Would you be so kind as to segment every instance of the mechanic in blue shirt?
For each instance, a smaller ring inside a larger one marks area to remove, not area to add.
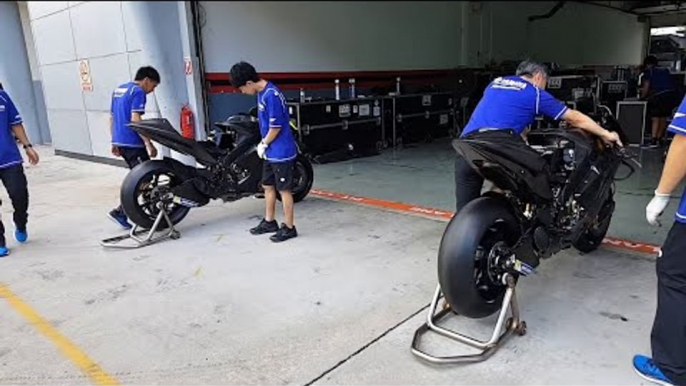
[[[27,136],[22,123],[22,119],[16,107],[8,94],[0,89],[0,179],[7,190],[14,209],[15,239],[22,244],[28,240],[27,228],[29,199],[27,181],[22,164],[23,160],[17,145],[17,139],[24,148],[30,164],[35,165],[39,163],[39,155],[33,148]],[[0,257],[9,255],[4,233],[5,233],[4,224],[0,220]]]
[[[232,85],[244,94],[257,96],[258,117],[262,141],[257,147],[258,155],[265,160],[263,168],[262,184],[265,192],[266,206],[266,215],[256,227],[249,230],[254,235],[276,232],[270,239],[274,242],[281,242],[298,236],[294,223],[294,201],[292,196],[294,163],[297,156],[297,147],[291,128],[285,96],[273,83],[261,78],[251,64],[244,62],[239,62],[230,69],[230,76]],[[281,196],[285,220],[280,229],[275,219],[275,208],[277,197],[277,190]]]
[[[140,121],[145,112],[146,100],[146,95],[154,91],[161,81],[159,72],[154,67],[146,66],[138,69],[134,81],[123,84],[113,91],[111,103],[110,130],[112,147],[111,151],[114,156],[123,158],[130,170],[141,163],[157,156],[157,149],[150,140],[128,127],[128,123]],[[109,212],[108,217],[127,230],[132,227],[121,205]]]
[[[658,281],[657,298],[657,308],[652,329],[651,338],[652,358],[636,355],[633,362],[635,370],[644,378],[650,381],[662,384],[686,385],[686,257],[683,252],[686,248],[686,192],[683,192],[674,223],[660,251],[656,264],[656,270]],[[646,208],[646,220],[653,226],[660,226],[659,218],[669,204],[671,195],[686,175],[686,98],[681,103],[668,129],[675,135],[668,152],[661,178],[653,198]]]
[[[644,59],[644,71],[641,76],[641,83],[640,98],[644,100],[648,101],[648,113],[651,117],[652,125],[652,136],[651,147],[657,147],[663,144],[663,139],[667,126],[667,118],[671,116],[678,102],[675,83],[668,68],[658,66],[658,60],[655,56],[651,55]]]
[[[537,115],[542,114],[555,120],[563,119],[573,127],[582,129],[598,136],[608,143],[617,143],[621,145],[618,134],[605,130],[589,117],[582,113],[567,107],[544,90],[547,83],[548,71],[546,66],[530,61],[524,61],[519,65],[515,76],[499,77],[488,85],[481,100],[477,106],[461,135],[462,138],[490,138],[490,140],[506,141],[514,146],[519,146],[533,152],[521,137],[526,128],[533,123]],[[483,179],[458,152],[455,165],[456,205],[456,213],[470,201],[479,197],[483,186]]]

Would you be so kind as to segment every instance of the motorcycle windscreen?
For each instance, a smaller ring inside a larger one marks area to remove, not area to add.
[[[537,153],[531,149],[502,142],[495,142],[473,139],[458,139],[453,142],[453,146],[472,166],[484,179],[491,181],[500,189],[511,191],[521,196],[532,193],[545,200],[551,200],[553,197],[547,174],[547,166],[545,160]]]
[[[197,142],[193,140],[185,138],[176,131],[167,119],[151,119],[138,122],[131,122],[128,126],[138,133],[147,137],[154,141],[159,143],[177,152],[194,157],[199,162],[206,165],[218,163],[218,160],[214,157],[204,148]]]

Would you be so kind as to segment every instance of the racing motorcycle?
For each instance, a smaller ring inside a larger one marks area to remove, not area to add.
[[[478,139],[460,139],[453,142],[455,148],[485,180],[491,181],[497,189],[484,194],[464,207],[450,222],[443,235],[438,255],[438,273],[440,288],[449,307],[458,314],[472,318],[485,318],[501,309],[504,295],[511,282],[533,272],[542,259],[547,259],[559,251],[573,247],[586,254],[599,247],[608,230],[615,207],[615,181],[628,178],[635,170],[629,162],[631,158],[623,148],[606,146],[601,139],[578,129],[556,128],[529,133],[528,143],[535,151],[515,147],[509,148],[500,141],[482,137]],[[601,113],[593,118],[605,128],[618,133],[623,143],[628,143],[619,125],[609,111],[601,109]],[[626,177],[616,177],[618,170],[623,164],[630,168]]]
[[[197,141],[181,136],[166,119],[152,119],[128,124],[134,131],[179,153],[193,157],[202,167],[188,166],[177,160],[167,157],[161,160],[152,160],[141,163],[131,170],[123,181],[120,194],[123,208],[129,219],[143,229],[151,229],[161,210],[166,211],[169,219],[174,225],[183,220],[191,208],[204,206],[216,198],[228,202],[262,193],[261,180],[264,161],[258,156],[256,148],[261,140],[258,121],[254,110],[247,114],[243,113],[229,117],[226,121],[215,123],[215,128],[206,141]],[[293,176],[294,182],[292,193],[295,203],[303,200],[312,188],[314,178],[312,164],[300,151],[301,147],[298,143],[298,155],[295,161]],[[160,228],[167,227],[167,223],[159,223]]]

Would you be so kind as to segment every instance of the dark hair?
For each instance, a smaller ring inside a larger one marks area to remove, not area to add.
[[[534,76],[539,73],[548,78],[549,72],[548,67],[544,64],[528,60],[525,60],[520,63],[516,71],[516,76]]]
[[[257,82],[261,79],[252,65],[246,62],[241,61],[232,66],[230,73],[230,80],[233,87],[237,88],[245,85],[248,81]]]
[[[650,65],[658,66],[658,61],[657,57],[653,55],[648,55],[644,60],[644,64],[645,66]]]
[[[159,84],[161,82],[161,78],[159,73],[156,69],[151,66],[145,66],[139,68],[135,76],[135,81],[141,81],[147,78]]]

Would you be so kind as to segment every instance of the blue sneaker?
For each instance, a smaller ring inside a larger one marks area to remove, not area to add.
[[[0,246],[0,257],[4,257],[9,255],[9,249],[5,246]]]
[[[132,229],[132,225],[128,222],[128,219],[126,215],[122,213],[115,210],[113,210],[108,213],[108,217],[115,222],[120,225],[123,229],[128,230]]]
[[[634,369],[639,376],[650,382],[665,386],[672,386],[674,385],[663,373],[657,366],[651,358],[644,356],[640,355],[636,355],[633,359],[633,365]]]
[[[26,230],[22,230],[16,229],[15,232],[15,238],[18,242],[23,243],[25,243],[28,239],[28,234]]]

